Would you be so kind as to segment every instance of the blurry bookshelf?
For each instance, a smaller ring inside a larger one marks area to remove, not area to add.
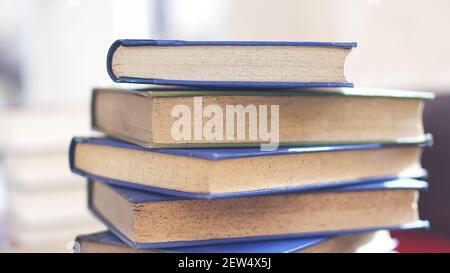
[[[58,252],[67,251],[66,246],[77,232],[95,230],[98,224],[83,206],[86,202],[85,186],[82,180],[72,175],[68,169],[67,148],[67,142],[73,132],[89,132],[89,122],[85,107],[69,105],[62,106],[36,107],[21,107],[2,111],[1,118],[2,133],[0,151],[2,159],[5,194],[1,195],[5,198],[3,220],[3,233],[7,238],[4,246],[9,251],[45,251]]]
[[[24,1],[0,0],[0,96],[0,165],[2,170],[0,178],[0,251],[29,252],[72,252],[71,243],[77,234],[95,231],[100,228],[99,222],[93,218],[86,208],[85,184],[83,179],[71,174],[67,156],[68,144],[74,134],[90,132],[89,105],[90,91],[94,85],[106,85],[111,82],[104,72],[105,60],[104,52],[111,40],[123,35],[126,29],[130,35],[141,37],[150,35],[151,24],[148,18],[154,1],[137,0],[130,5],[123,1],[98,0],[94,1],[72,0]]]

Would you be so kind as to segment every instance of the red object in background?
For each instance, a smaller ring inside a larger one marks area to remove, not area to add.
[[[406,232],[391,232],[392,237],[398,240],[399,244],[396,250],[400,253],[450,253],[450,237],[445,235],[438,234],[427,231],[410,231]]]

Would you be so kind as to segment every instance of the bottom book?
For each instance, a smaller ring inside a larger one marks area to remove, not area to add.
[[[74,248],[74,252],[79,253],[339,253],[372,252],[392,252],[396,246],[396,241],[391,238],[388,231],[380,231],[368,233],[354,234],[331,237],[319,237],[303,239],[291,239],[253,242],[205,246],[156,249],[134,249],[129,247],[108,231],[78,236]]]

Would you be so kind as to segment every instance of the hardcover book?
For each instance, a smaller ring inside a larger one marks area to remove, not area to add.
[[[115,82],[122,82],[170,85],[249,87],[350,87],[353,85],[347,81],[344,74],[345,59],[356,43],[308,42],[230,41],[191,41],[169,40],[118,40],[110,47],[107,58],[107,69],[110,76]]]
[[[353,145],[313,146],[281,147],[274,151],[262,151],[258,148],[172,149],[150,149],[111,138],[79,138],[73,138],[70,149],[70,164],[72,171],[83,176],[116,185],[148,190],[178,196],[194,198],[211,198],[231,196],[257,195],[315,188],[322,188],[402,177],[421,177],[425,175],[420,163],[422,146],[430,144],[431,139],[423,139],[417,142],[386,144],[377,143]]]
[[[424,100],[433,98],[433,93],[361,88],[320,89],[258,90],[215,90],[188,88],[154,88],[133,90],[113,89],[94,89],[92,100],[92,127],[108,135],[147,147],[203,147],[256,146],[276,140],[279,146],[381,142],[395,142],[423,137],[422,112]],[[174,113],[180,106],[187,110]],[[199,129],[202,134],[196,134]],[[235,125],[242,120],[242,124]]]
[[[368,233],[353,234],[330,237],[298,238],[278,240],[272,240],[214,245],[170,248],[150,249],[135,249],[131,248],[125,244],[111,232],[107,231],[85,235],[81,235],[76,238],[76,244],[74,248],[75,253],[351,253],[364,251],[369,252],[385,252],[392,251],[394,245],[387,231],[380,231]],[[423,228],[418,222],[417,228]]]
[[[117,236],[132,248],[156,248],[216,244],[269,239],[304,238],[330,236],[357,232],[399,227],[418,221],[417,201],[419,190],[427,187],[426,182],[408,179],[334,188],[326,191],[297,192],[286,194],[204,200],[181,198],[108,185],[94,180],[89,182],[89,208]]]

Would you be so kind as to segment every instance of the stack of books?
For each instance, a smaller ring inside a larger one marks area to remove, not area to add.
[[[73,174],[68,170],[67,149],[67,139],[77,132],[90,133],[88,124],[89,116],[86,108],[79,105],[68,105],[48,106],[26,106],[10,108],[0,113],[0,157],[0,163],[3,167],[4,179],[7,189],[4,220],[0,229],[4,230],[6,242],[3,246],[5,251],[18,252],[71,252],[68,242],[73,241],[73,237],[80,233],[92,232],[102,227],[98,222],[89,212],[84,205],[87,197],[82,178]]]
[[[88,178],[89,209],[107,226],[108,231],[77,237],[76,250],[80,252],[326,252],[389,251],[394,247],[385,231],[427,228],[428,222],[419,219],[417,204],[419,192],[428,186],[422,179],[427,175],[420,162],[423,147],[431,144],[431,137],[423,132],[422,115],[424,100],[433,98],[433,94],[422,92],[355,88],[344,77],[344,62],[355,43],[265,42],[200,42],[145,40],[119,40],[110,47],[107,62],[108,73],[115,82],[161,85],[135,90],[113,89],[95,89],[92,98],[92,126],[106,137],[74,137],[70,147],[70,166],[72,171]]]

